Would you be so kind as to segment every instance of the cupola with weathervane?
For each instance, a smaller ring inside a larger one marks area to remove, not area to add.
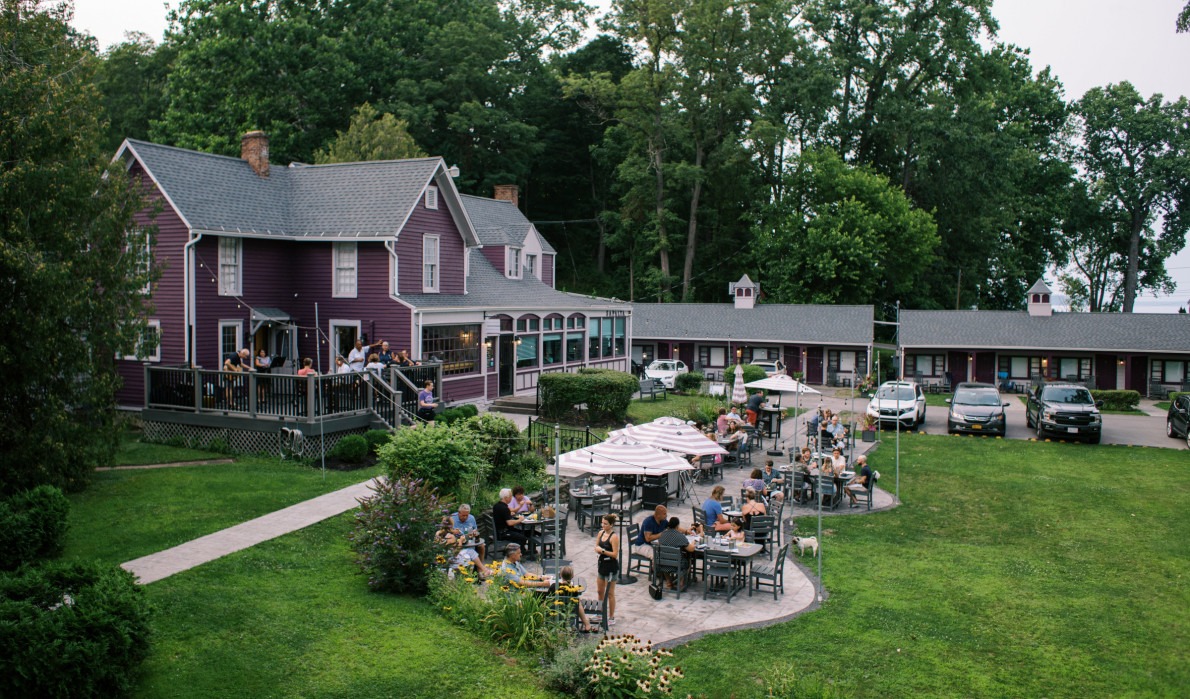
[[[760,290],[759,285],[751,281],[746,273],[741,279],[736,282],[729,284],[729,294],[733,297],[734,303],[736,309],[750,309],[754,308],[756,298]]]
[[[1043,278],[1039,278],[1035,283],[1027,292],[1027,308],[1030,316],[1051,316],[1052,312],[1051,297],[1052,291],[1045,283]]]

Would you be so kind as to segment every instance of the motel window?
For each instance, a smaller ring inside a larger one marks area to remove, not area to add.
[[[333,243],[334,272],[333,297],[355,298],[357,294],[357,254],[358,250],[356,242],[349,243]]]
[[[242,252],[241,240],[237,238],[221,237],[218,244],[219,276],[219,295],[232,296],[241,294],[241,282],[242,274],[241,270]]]
[[[945,373],[945,355],[907,355],[905,359],[905,373],[906,377],[911,377],[919,373],[926,377],[942,377]]]
[[[613,347],[613,319],[609,318],[604,318],[601,323],[601,356],[606,357],[610,357],[614,356]]]

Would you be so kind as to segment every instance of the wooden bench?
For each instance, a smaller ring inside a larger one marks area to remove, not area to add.
[[[639,383],[639,393],[642,400],[647,395],[656,401],[656,397],[659,393],[663,398],[667,399],[667,388],[661,383],[653,379],[642,379]]]

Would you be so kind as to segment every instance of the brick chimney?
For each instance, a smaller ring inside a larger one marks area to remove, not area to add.
[[[497,200],[507,201],[511,202],[515,206],[519,206],[519,186],[511,184],[504,185],[495,185],[493,198]]]
[[[267,178],[269,174],[269,140],[267,134],[259,130],[254,130],[243,134],[241,141],[241,158],[249,163],[254,171],[258,176]]]

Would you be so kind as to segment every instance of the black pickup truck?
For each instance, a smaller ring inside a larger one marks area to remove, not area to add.
[[[1068,383],[1048,383],[1035,386],[1029,391],[1026,408],[1026,426],[1036,429],[1038,439],[1043,439],[1048,435],[1060,438],[1083,439],[1092,444],[1097,444],[1101,441],[1102,419],[1100,411],[1102,401],[1096,402],[1088,389],[1078,384]]]

